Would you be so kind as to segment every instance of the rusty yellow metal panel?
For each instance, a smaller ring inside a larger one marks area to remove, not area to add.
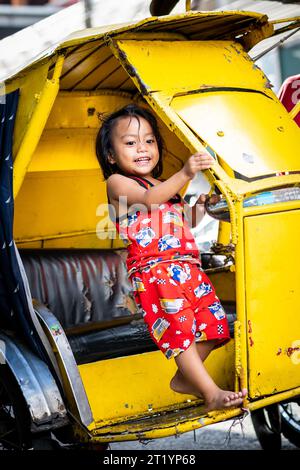
[[[57,238],[62,241],[62,237],[76,236],[76,231],[79,237],[86,233],[94,234],[96,246],[101,247],[101,240],[96,238],[96,230],[101,214],[97,215],[97,209],[101,202],[106,207],[105,183],[101,182],[99,170],[31,172],[27,174],[15,202],[15,238],[17,242],[28,241],[35,239],[45,240]],[[106,232],[109,227],[105,227]]]
[[[263,72],[255,66],[240,44],[229,41],[141,41],[120,40],[115,43],[117,48],[121,51],[122,56],[133,68],[131,73],[139,76],[145,91],[164,91],[172,96],[177,92],[182,93],[189,90],[207,89],[213,87],[233,87],[248,88],[269,94],[269,83]]]
[[[230,41],[144,41],[116,40],[111,43],[112,49],[130,75],[148,103],[191,151],[202,150],[207,145],[217,153],[220,165],[215,165],[213,173],[234,191],[238,190],[243,178],[247,181],[263,175],[277,172],[298,170],[298,162],[293,149],[299,140],[299,130],[273,92],[267,79],[241,47]],[[212,184],[216,183],[209,170],[206,175]],[[239,181],[233,179],[235,172],[242,177]],[[224,50],[227,46],[232,48],[233,52]],[[233,242],[236,234],[232,228]],[[223,54],[218,55],[223,47]],[[156,74],[157,68],[162,73]]]
[[[100,426],[111,422],[121,421],[126,418],[143,415],[150,415],[159,410],[167,409],[183,403],[187,400],[196,400],[192,396],[177,394],[170,389],[169,383],[177,368],[175,362],[166,359],[159,351],[95,362],[78,366],[88,396],[95,422]],[[233,351],[234,343],[232,341],[223,347],[218,349],[211,354],[205,363],[209,371],[218,385],[227,389],[233,389],[234,383]]]
[[[69,129],[45,129],[41,138],[37,149],[28,168],[27,174],[31,174],[40,172],[65,171],[70,170],[74,171],[78,170],[98,170],[99,182],[103,181],[103,177],[98,164],[95,153],[95,142],[97,129],[71,128]]]
[[[299,170],[300,166],[298,155],[295,151],[300,139],[300,129],[290,117],[285,109],[275,96],[271,99],[260,93],[246,92],[231,90],[224,90],[180,97],[174,99],[171,105],[185,122],[192,128],[200,138],[207,142],[225,162],[235,171],[249,178],[284,171]]]
[[[245,282],[247,287],[246,294],[246,306],[249,368],[249,390],[251,398],[277,393],[299,386],[300,382],[300,319],[299,314],[300,292],[300,253],[299,249],[300,223],[300,209],[291,211],[248,217],[244,220],[245,234]]]
[[[54,236],[53,238],[44,239],[42,244],[42,248],[49,249],[86,249],[84,248],[93,249],[111,249],[111,241],[108,235],[103,240],[98,238],[94,232],[90,234],[82,233],[81,234],[75,233],[69,236],[65,234],[61,237]],[[23,246],[26,248],[28,246]]]
[[[56,99],[53,107],[46,124],[46,129],[85,129],[88,133],[88,129],[95,129],[94,133],[101,126],[101,117],[115,110],[132,102],[132,95],[128,93],[115,90],[107,90],[105,91],[94,91],[90,92],[86,91],[70,92],[60,91]]]
[[[236,298],[235,285],[235,272],[230,270],[230,268],[225,269],[227,270],[217,272],[219,271],[214,272],[206,271],[208,276],[215,288],[217,294],[220,299],[224,301],[228,301],[235,302]]]

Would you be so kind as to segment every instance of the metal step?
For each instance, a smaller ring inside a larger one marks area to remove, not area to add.
[[[147,416],[138,417],[111,425],[99,426],[100,423],[96,423],[96,429],[93,430],[93,434],[95,438],[104,438],[108,440],[117,440],[122,436],[123,440],[130,439],[130,437],[145,438],[148,433],[155,430],[170,428],[170,434],[176,434],[176,427],[185,423],[193,421],[194,423],[193,428],[195,429],[202,426],[202,419],[208,416],[204,409],[204,403],[200,400],[193,400],[192,402],[180,407],[165,411],[151,413]]]

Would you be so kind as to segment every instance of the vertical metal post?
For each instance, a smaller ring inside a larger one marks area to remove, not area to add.
[[[83,0],[84,2],[85,21],[85,27],[87,28],[91,28],[92,26],[91,15],[92,17],[92,0]]]
[[[15,199],[21,186],[32,157],[37,146],[47,120],[59,90],[59,82],[64,60],[64,55],[59,55],[56,62],[52,79],[46,79],[44,87],[40,94],[37,98],[38,102],[28,125],[27,130],[14,161],[14,180],[13,185]]]

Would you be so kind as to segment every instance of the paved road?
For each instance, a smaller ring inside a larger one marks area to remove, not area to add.
[[[239,422],[235,422],[232,420],[207,426],[194,432],[185,433],[179,436],[153,440],[145,444],[138,442],[123,442],[115,443],[110,445],[111,450],[202,450],[257,450],[261,449],[260,445],[256,437],[250,417],[246,417],[243,421],[242,427]],[[282,450],[298,450],[295,446],[289,443],[284,437],[282,440]]]

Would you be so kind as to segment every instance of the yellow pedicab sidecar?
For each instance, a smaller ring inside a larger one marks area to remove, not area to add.
[[[273,34],[273,28],[265,15],[245,12],[198,13],[161,18],[150,18],[133,25],[80,31],[62,43],[54,50],[6,81],[6,92],[20,91],[14,138],[15,239],[25,267],[33,297],[39,301],[33,305],[56,356],[62,385],[62,398],[69,413],[68,434],[63,424],[56,433],[63,441],[72,438],[74,442],[96,444],[115,441],[158,438],[185,432],[243,414],[241,408],[205,413],[201,401],[194,397],[176,394],[168,386],[175,369],[175,362],[166,360],[151,342],[136,308],[124,269],[124,244],[116,236],[107,211],[106,186],[94,153],[94,140],[103,115],[134,101],[151,108],[158,118],[166,146],[164,157],[164,179],[179,170],[190,153],[206,147],[217,159],[216,169],[205,171],[210,184],[222,194],[226,203],[224,220],[220,224],[219,242],[230,263],[203,265],[232,321],[232,339],[226,346],[213,352],[206,362],[209,372],[220,387],[228,389],[248,387],[249,395],[245,404],[251,411],[292,399],[300,394],[300,371],[298,363],[300,328],[295,311],[300,295],[298,254],[293,252],[294,266],[282,255],[287,247],[296,245],[300,200],[274,200],[260,204],[260,193],[281,188],[299,188],[300,173],[296,150],[300,131],[272,91],[266,77],[248,56],[247,51],[258,41]],[[244,204],[251,196],[257,201],[253,206]],[[60,348],[56,340],[60,334],[63,338]]]

